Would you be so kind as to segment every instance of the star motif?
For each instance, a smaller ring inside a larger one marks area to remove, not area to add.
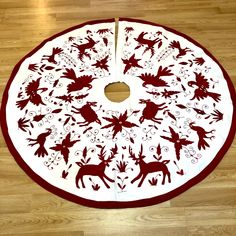
[[[100,60],[97,60],[96,63],[92,64],[92,66],[95,66],[97,68],[103,69],[107,71],[108,71],[108,67],[110,66],[107,65],[108,61],[108,56],[109,58],[108,54],[107,56]]]
[[[106,128],[110,128],[113,127],[112,132],[113,130],[113,139],[114,139],[117,133],[122,132],[123,129],[126,128],[139,127],[136,124],[132,123],[127,120],[128,119],[127,110],[126,110],[124,114],[120,114],[120,116],[119,117],[115,117],[113,114],[111,118],[109,117],[104,117],[102,118],[109,122],[109,124],[105,126],[102,127],[102,129]]]
[[[137,59],[135,58],[135,54],[134,54],[128,59],[122,59],[122,60],[125,65],[124,74],[133,67],[139,68],[143,68],[142,66],[138,64],[138,60],[139,61],[142,59]]]

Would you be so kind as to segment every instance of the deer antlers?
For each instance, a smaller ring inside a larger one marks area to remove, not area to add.
[[[141,143],[141,148],[139,154],[139,159],[144,159],[145,157],[145,155],[143,155],[143,145]]]
[[[136,161],[140,159],[144,159],[145,157],[145,155],[143,155],[143,146],[141,143],[141,148],[138,155],[138,157],[137,159],[135,153],[133,153],[131,146],[129,146],[129,150],[130,158],[133,158],[131,159]]]
[[[135,155],[132,151],[132,149],[130,145],[129,147],[129,154],[131,155],[128,157],[134,159],[132,160],[137,160],[136,156]]]
[[[106,161],[108,162],[112,162],[111,161],[115,156],[118,152],[117,153],[118,149],[116,143],[114,148],[111,148],[111,152]],[[105,159],[104,159],[106,155],[105,147],[104,145],[101,149],[99,154],[98,155],[98,156],[101,161],[105,161]]]
[[[98,155],[99,159],[103,161],[105,157],[106,153],[105,149],[104,151],[105,147],[104,145],[101,149],[99,154]]]
[[[118,149],[116,143],[114,148],[111,148],[111,153],[107,160],[108,161],[110,162],[118,152],[117,151]]]

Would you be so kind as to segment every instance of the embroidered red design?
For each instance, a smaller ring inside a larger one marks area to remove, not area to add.
[[[94,22],[75,27],[50,39],[27,56],[23,62],[17,66],[12,75],[10,85],[3,98],[3,133],[11,143],[12,153],[25,170],[38,182],[59,195],[82,204],[99,207],[120,207],[149,205],[169,199],[197,183],[213,169],[222,157],[222,153],[232,140],[235,129],[233,124],[235,99],[232,86],[226,73],[209,53],[188,37],[165,27],[135,20],[120,19],[119,24],[117,52],[115,48],[115,24],[113,20]],[[119,104],[108,101],[104,94],[105,86],[116,81],[125,82],[130,88],[130,97]]]

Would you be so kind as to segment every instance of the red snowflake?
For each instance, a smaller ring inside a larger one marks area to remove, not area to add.
[[[66,95],[58,96],[56,98],[63,100],[63,101],[71,103],[74,99],[74,97],[70,94]]]
[[[174,131],[173,128],[169,127],[170,131],[171,137],[161,136],[160,137],[169,141],[170,143],[171,141],[174,145],[176,156],[178,161],[179,159],[180,161],[180,152],[184,147],[193,143],[193,141],[188,140],[185,138],[181,138],[179,134]]]
[[[71,135],[69,132],[66,137],[62,140],[61,144],[56,144],[56,146],[49,148],[55,151],[59,151],[63,157],[66,163],[68,163],[69,155],[70,152],[69,148],[70,148],[77,142],[81,140],[77,140],[71,141],[70,137]]]
[[[177,91],[167,91],[165,88],[163,92],[161,92],[162,96],[163,97],[167,98],[171,98],[172,95],[175,95],[181,92]]]
[[[122,60],[125,65],[124,74],[130,69],[133,67],[139,68],[143,68],[142,66],[138,64],[138,60],[139,61],[142,59],[137,59],[135,58],[135,54],[134,54],[128,59],[122,59]]]
[[[135,124],[128,121],[127,122],[127,118],[128,120],[127,109],[124,114],[120,114],[119,118],[112,115],[112,118],[106,117],[104,117],[102,118],[111,123],[107,125],[102,127],[102,129],[107,128],[113,127],[113,138],[115,137],[118,132],[122,132],[122,130],[124,127],[127,128],[137,127],[139,126]]]
[[[108,67],[110,66],[107,65],[108,61],[108,56],[109,58],[108,54],[107,56],[100,60],[97,60],[96,63],[95,63],[91,65],[97,67],[95,68],[106,69],[104,70],[108,71]]]

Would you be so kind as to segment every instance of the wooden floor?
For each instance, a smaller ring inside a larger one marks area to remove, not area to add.
[[[182,235],[236,235],[236,140],[217,168],[203,181],[179,196],[167,202],[150,207],[131,209],[109,210],[94,209],[81,206],[62,199],[44,190],[30,179],[20,168],[11,156],[1,135],[0,142],[0,235],[72,236],[126,235],[162,235],[167,236]],[[168,26],[184,33],[195,39],[211,51],[222,64],[236,86],[236,0],[228,0],[189,1],[181,0],[61,0],[0,0],[0,95],[1,97],[10,73],[17,61],[44,39],[61,30],[88,20],[112,17],[133,17],[148,20]],[[109,90],[115,97],[120,98],[113,90]]]

